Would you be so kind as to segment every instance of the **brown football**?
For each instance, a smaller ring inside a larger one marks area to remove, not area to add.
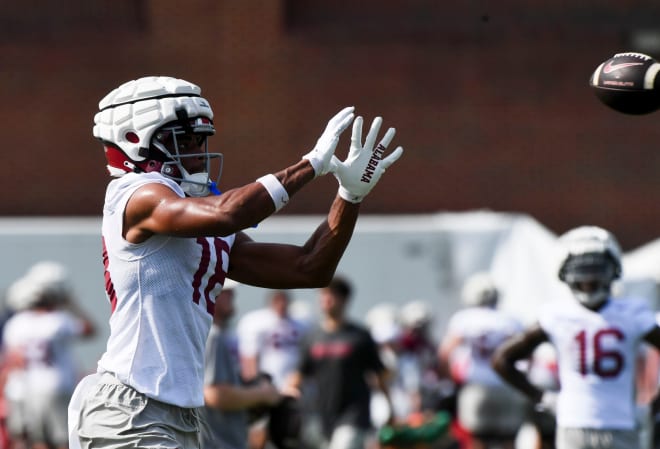
[[[589,82],[599,100],[614,110],[627,114],[647,114],[660,108],[660,78],[657,74],[660,70],[660,64],[652,57],[645,54],[633,52],[618,53],[600,64],[593,73]]]

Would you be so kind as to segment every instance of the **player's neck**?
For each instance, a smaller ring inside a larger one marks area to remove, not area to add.
[[[610,299],[609,298],[604,301],[598,304],[591,307],[584,305],[584,307],[594,312],[600,312],[600,310],[604,308],[610,301]]]
[[[322,326],[325,331],[329,332],[333,332],[340,328],[344,322],[343,316],[336,317],[330,316],[325,316],[322,322]]]

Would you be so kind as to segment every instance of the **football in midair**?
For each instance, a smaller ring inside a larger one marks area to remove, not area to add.
[[[652,57],[645,54],[634,52],[627,52],[616,54],[599,65],[593,73],[590,80],[590,84],[596,95],[604,104],[617,111],[627,114],[647,114],[660,108],[660,78],[658,74],[660,70],[660,64]]]

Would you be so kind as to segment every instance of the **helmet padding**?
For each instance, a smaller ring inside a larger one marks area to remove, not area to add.
[[[104,142],[109,142],[117,146],[133,161],[142,161],[146,158],[139,153],[141,148],[148,151],[154,132],[163,126],[178,119],[177,110],[184,109],[188,117],[205,117],[212,121],[213,112],[207,100],[200,96],[201,89],[194,84],[176,78],[152,76],[126,82],[106,95],[99,103],[99,111],[94,118],[93,136]]]

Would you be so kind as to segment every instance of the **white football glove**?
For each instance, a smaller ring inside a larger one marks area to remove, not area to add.
[[[360,203],[377,183],[382,175],[403,153],[403,149],[400,145],[388,157],[383,158],[385,149],[389,145],[395,134],[395,128],[389,128],[380,142],[374,149],[375,142],[382,122],[381,116],[375,118],[363,145],[362,144],[362,130],[363,118],[359,116],[354,120],[350,148],[346,161],[342,162],[335,156],[332,157],[331,170],[339,182],[339,194],[344,200],[354,203]]]
[[[302,158],[308,160],[314,169],[317,177],[326,174],[330,171],[330,162],[335,150],[341,134],[348,126],[354,118],[353,112],[355,108],[353,106],[345,108],[335,115],[328,123],[323,133],[312,150]]]

